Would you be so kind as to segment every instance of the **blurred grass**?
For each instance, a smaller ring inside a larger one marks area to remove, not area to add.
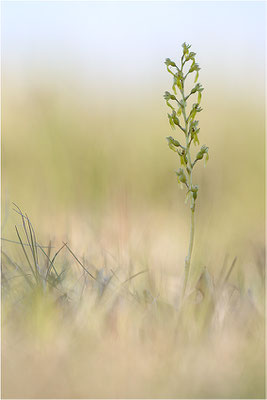
[[[23,86],[12,84],[6,77],[3,82],[2,133],[2,237],[18,241],[14,225],[21,231],[23,226],[12,209],[14,201],[29,215],[38,235],[38,242],[45,246],[53,239],[52,255],[66,241],[82,263],[102,278],[114,271],[122,281],[143,270],[149,271],[132,280],[125,291],[108,289],[103,299],[98,301],[99,285],[86,280],[80,266],[64,248],[57,260],[58,271],[67,270],[62,285],[50,292],[44,295],[42,286],[29,289],[8,258],[3,256],[4,264],[2,323],[3,327],[3,375],[4,397],[40,398],[40,393],[47,398],[73,397],[146,398],[201,397],[264,398],[264,114],[263,89],[257,91],[258,104],[248,95],[246,87],[230,95],[224,82],[216,85],[204,75],[201,81],[204,86],[203,111],[200,115],[200,142],[210,147],[210,160],[205,169],[199,165],[195,180],[200,186],[198,202],[196,240],[194,249],[191,288],[204,286],[200,278],[205,265],[214,283],[214,296],[209,302],[193,297],[180,318],[176,312],[189,233],[188,209],[184,204],[184,196],[176,182],[174,171],[178,166],[175,156],[169,151],[165,139],[171,132],[166,115],[167,111],[162,96],[170,83],[152,80],[138,85],[106,86],[93,84],[83,87],[82,82],[62,76],[47,82],[36,75]],[[3,250],[14,262],[26,271],[27,263],[19,245],[3,241]],[[226,274],[235,256],[237,261],[225,288],[221,292],[218,283],[222,265]],[[134,302],[128,290],[137,295],[138,301]],[[45,272],[45,256],[40,257]]]
[[[2,372],[3,398],[199,398],[264,398],[264,266],[261,247],[254,248],[251,254],[252,258],[233,263],[229,257],[223,260],[211,250],[208,269],[203,269],[201,263],[194,261],[198,273],[191,282],[191,291],[182,307],[177,298],[178,289],[181,285],[183,262],[177,265],[173,244],[169,239],[174,232],[170,227],[156,231],[150,228],[140,246],[133,246],[140,229],[139,221],[135,221],[137,228],[134,236],[132,230],[127,229],[127,220],[123,219],[126,230],[121,231],[121,222],[113,214],[111,219],[105,219],[105,228],[98,237],[88,229],[82,230],[82,222],[69,240],[76,255],[66,245],[56,257],[59,248],[55,247],[40,249],[38,231],[33,235],[36,239],[28,246],[5,242],[2,262]],[[31,228],[23,224],[18,224],[19,234],[25,244]],[[112,254],[111,249],[113,244],[118,245],[118,252]],[[38,256],[38,263],[35,262],[34,247]],[[53,271],[50,263],[44,253],[53,261]],[[33,273],[25,261],[31,261]],[[28,275],[20,274],[21,268]],[[82,248],[87,242],[87,249]],[[26,284],[29,278],[31,285]]]
[[[174,172],[179,167],[175,154],[170,154],[165,139],[171,132],[166,116],[167,110],[161,95],[170,83],[156,85],[151,81],[142,86],[106,87],[93,85],[83,88],[77,80],[68,78],[49,82],[34,79],[25,86],[15,86],[6,78],[3,83],[2,194],[3,216],[13,201],[30,212],[33,219],[62,214],[67,218],[70,212],[77,211],[99,215],[106,209],[115,208],[119,202],[127,201],[128,209],[142,207],[148,210],[172,211],[173,217],[178,223],[183,220],[184,212],[183,196],[176,182]],[[210,79],[205,86],[205,76],[201,80],[204,85],[203,106],[204,110],[200,115],[200,141],[210,146],[210,160],[206,169],[199,165],[196,172],[196,181],[200,187],[198,207],[198,217],[202,225],[214,222],[221,232],[231,231],[233,237],[244,232],[263,235],[264,223],[264,101],[255,102],[251,97],[247,98],[245,89],[229,97],[222,84],[216,86]],[[263,98],[263,93],[259,89],[256,97]]]

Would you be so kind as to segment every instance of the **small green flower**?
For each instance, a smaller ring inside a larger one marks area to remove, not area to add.
[[[164,95],[164,99],[167,101],[172,100],[176,100],[176,97],[172,94],[167,91],[166,91]]]
[[[176,64],[168,58],[165,60],[165,64],[168,66],[166,67],[171,66],[176,67]]]

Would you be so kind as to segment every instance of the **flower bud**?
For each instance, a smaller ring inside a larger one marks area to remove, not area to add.
[[[181,146],[179,142],[175,139],[172,137],[170,136],[166,138],[168,142],[169,147],[173,150],[176,151],[177,151],[177,148]]]
[[[196,53],[194,52],[190,52],[186,57],[186,61],[193,60],[196,55]]]
[[[182,165],[184,165],[186,167],[188,161],[186,155],[186,153],[184,149],[179,150],[177,151],[180,157],[181,166]]]
[[[172,129],[175,129],[174,123],[171,115],[169,113],[168,115],[169,122],[170,124]]]
[[[173,86],[177,85],[180,90],[182,90],[182,87],[181,76],[178,75],[180,74],[175,74],[174,77],[174,81]]]
[[[200,108],[199,105],[200,104],[194,103],[190,112],[189,118],[192,120],[194,120],[195,116],[197,112],[201,112],[202,110],[201,106]]]
[[[173,109],[172,117],[174,124],[178,126],[180,125],[179,120],[175,111]]]
[[[197,83],[195,87],[191,90],[191,94],[193,94],[197,92],[202,92],[204,89],[200,83]]]
[[[168,67],[169,66],[176,67],[176,64],[171,60],[169,59],[171,58],[166,58],[165,63],[167,66]]]
[[[179,168],[177,172],[176,172],[178,180],[178,182],[184,183],[188,183],[187,182],[186,176],[183,169],[181,168]]]
[[[171,100],[176,100],[176,97],[172,94],[167,91],[166,91],[164,95],[165,96],[163,96],[166,101]]]
[[[207,154],[208,156],[208,148],[207,146],[203,145],[200,150],[197,154],[196,156],[196,160],[201,160],[204,156],[204,154]]]
[[[193,62],[189,70],[189,73],[191,73],[195,71],[197,71],[197,73],[200,69],[199,65],[193,61]]]
[[[196,200],[198,191],[198,187],[197,185],[193,185],[191,188],[192,196],[194,200]]]
[[[189,47],[190,49],[191,45],[189,45],[184,42],[182,45],[183,49],[183,53],[185,56],[189,54]]]

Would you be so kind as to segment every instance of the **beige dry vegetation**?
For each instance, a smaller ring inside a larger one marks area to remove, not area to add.
[[[18,228],[23,243],[27,243],[22,221],[12,205],[13,200],[28,214],[40,245],[53,247],[43,249],[51,260],[37,247],[39,260],[36,267],[30,246],[24,246],[38,281],[31,271],[21,245],[3,241],[2,274],[2,398],[264,398],[264,145],[264,111],[250,99],[242,103],[242,92],[229,100],[226,94],[217,99],[216,94],[221,88],[205,85],[204,110],[201,120],[201,141],[209,143],[211,158],[205,171],[198,169],[196,179],[200,186],[197,216],[196,244],[192,261],[195,273],[190,277],[190,294],[182,307],[179,298],[189,232],[188,215],[173,172],[177,167],[165,143],[168,131],[164,101],[160,106],[153,99],[162,97],[162,90],[144,93],[141,101],[134,92],[126,105],[117,92],[108,94],[104,102],[93,87],[87,98],[81,87],[71,88],[72,96],[55,84],[28,90],[13,87],[5,80],[3,110],[3,182],[2,237],[19,242],[14,226]],[[60,252],[53,263],[60,280],[49,263],[64,241],[94,278],[87,273],[65,246]],[[251,142],[258,143],[258,152],[251,151]],[[103,103],[109,106],[103,115]],[[45,280],[48,269],[51,277]]]
[[[12,254],[12,262],[3,254],[2,324],[3,398],[258,398],[264,398],[264,275],[262,250],[254,248],[247,260],[242,262],[237,260],[229,276],[233,258],[219,257],[204,270],[199,264],[198,277],[193,282],[190,294],[181,308],[177,291],[181,287],[183,259],[177,269],[176,250],[169,238],[178,235],[174,227],[161,225],[161,230],[148,228],[139,244],[138,225],[128,229],[126,221],[115,217],[106,221],[107,225],[94,240],[89,228],[82,228],[85,222],[79,222],[80,232],[69,238],[68,243],[78,259],[96,279],[92,278],[65,247],[58,255],[53,263],[59,274],[65,270],[62,281],[55,284],[55,274],[51,273],[51,281],[42,279],[49,265],[46,258],[39,248],[40,282],[31,287],[12,264],[23,266],[25,271],[30,272],[20,245],[5,242],[4,247],[5,254]],[[50,261],[55,253],[60,246],[51,249]],[[25,247],[31,261],[31,252]],[[84,239],[85,230],[89,238]],[[258,259],[253,259],[257,253]]]

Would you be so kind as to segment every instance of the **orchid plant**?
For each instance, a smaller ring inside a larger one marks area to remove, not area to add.
[[[199,146],[199,122],[197,119],[198,113],[203,110],[200,106],[203,89],[202,85],[198,83],[200,67],[195,60],[196,53],[190,51],[191,46],[185,43],[182,44],[183,51],[179,67],[175,62],[168,58],[166,60],[167,71],[172,75],[173,79],[172,92],[165,91],[164,96],[167,105],[172,111],[167,115],[172,129],[180,129],[183,140],[178,140],[171,136],[167,137],[168,147],[177,154],[180,163],[180,167],[176,173],[178,182],[182,188],[186,186],[186,202],[189,200],[191,212],[191,222],[190,237],[188,251],[185,261],[185,271],[182,297],[184,297],[187,287],[190,269],[195,230],[195,209],[199,186],[193,183],[193,172],[194,168],[199,161],[203,159],[207,161],[209,157],[208,148],[205,144],[196,153],[195,157],[193,156],[192,145]],[[191,74],[195,74],[194,81],[192,89],[185,93],[185,81]],[[193,103],[189,112],[189,103],[195,97],[197,101]]]

